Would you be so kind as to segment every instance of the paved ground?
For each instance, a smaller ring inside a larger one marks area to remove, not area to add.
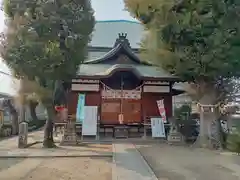
[[[155,175],[146,162],[137,150],[133,144],[129,143],[120,143],[118,144],[113,144],[113,150],[115,151],[113,159],[113,166],[112,170],[113,180],[157,180],[156,176]]]
[[[97,144],[93,143],[83,144],[80,146],[71,147],[69,146],[61,147],[54,149],[43,149],[41,144],[37,144],[27,149],[20,149],[16,148],[17,138],[13,138],[0,142],[0,180],[28,180],[32,179],[37,180],[79,180],[79,179],[88,180],[96,179],[101,180],[155,180],[157,179],[154,174],[133,144],[129,143],[107,144]],[[30,139],[40,141],[43,135],[43,132],[36,132],[31,134]]]
[[[89,143],[74,147],[60,147],[56,149],[43,149],[42,144],[38,144],[26,149],[17,149],[17,138],[11,138],[11,139],[0,141],[0,180],[28,180],[32,179],[37,180],[82,180],[90,180],[94,179],[103,180],[178,180],[240,180],[240,157],[231,155],[230,153],[221,153],[200,149],[192,149],[178,146],[171,146],[162,143],[156,144],[151,142],[146,145],[142,145],[123,142],[111,144],[101,144]],[[43,137],[43,132],[30,133],[29,141],[41,141]]]
[[[192,149],[181,147],[171,146],[162,144],[154,145],[137,145],[138,149],[145,158],[152,168],[159,180],[240,180],[240,157],[236,156],[219,154],[217,152],[213,152],[209,150],[197,149]]]

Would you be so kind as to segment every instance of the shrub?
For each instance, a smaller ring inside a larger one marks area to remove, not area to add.
[[[180,107],[174,109],[174,115],[177,119],[184,120],[188,119],[188,118],[191,113],[191,106],[189,104],[185,104]]]
[[[197,137],[199,132],[198,130],[198,126],[195,120],[189,119],[187,120],[178,120],[177,123],[179,130],[180,133],[185,137],[185,141],[187,142],[191,142],[195,141]]]
[[[236,130],[235,130],[228,135],[227,142],[227,147],[230,151],[235,152],[239,155],[240,155],[240,127],[237,127]]]

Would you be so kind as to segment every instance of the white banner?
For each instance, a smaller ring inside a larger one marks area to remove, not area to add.
[[[98,107],[96,106],[85,106],[84,110],[84,116],[85,114],[82,124],[82,136],[96,136],[97,134],[97,127],[98,111]]]

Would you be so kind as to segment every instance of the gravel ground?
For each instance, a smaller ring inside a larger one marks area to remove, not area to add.
[[[112,158],[103,155],[112,155],[112,144],[83,144],[80,146],[67,146],[61,147],[54,149],[43,149],[41,144],[37,144],[27,149],[9,149],[9,145],[14,144],[13,142],[8,144],[8,148],[0,148],[0,154],[8,150],[17,154],[25,153],[26,154],[33,155],[28,158],[4,158],[4,155],[0,160],[0,180],[92,180],[96,179],[101,180],[112,180]],[[50,156],[55,154],[67,156],[74,155],[86,155],[90,157],[66,157],[56,158],[52,157],[44,158],[37,158],[31,157],[37,155]],[[93,155],[100,155],[100,157],[93,158],[92,154]]]
[[[18,158],[7,158],[5,159],[0,159],[0,172],[9,168],[14,165],[15,165],[24,161],[24,159]]]
[[[7,169],[0,169],[0,179],[3,180],[92,180],[96,179],[101,180],[111,180],[112,178],[111,164],[112,160],[111,158],[64,158],[42,159],[36,159],[33,158],[29,159],[25,159],[20,163],[16,164],[12,166]],[[4,163],[2,159],[1,163]],[[8,160],[5,161],[8,162]]]
[[[176,146],[171,146],[164,144],[153,144],[151,145],[137,145],[138,149],[145,158],[155,173],[159,180],[214,180],[240,180],[240,157],[234,156],[229,156],[221,155],[215,152],[209,150],[199,149],[193,149]]]

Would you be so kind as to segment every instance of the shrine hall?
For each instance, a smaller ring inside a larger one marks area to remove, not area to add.
[[[105,54],[98,58],[88,60],[81,64],[78,73],[71,83],[71,89],[68,95],[68,111],[69,117],[73,118],[76,124],[81,124],[84,119],[86,119],[86,111],[84,116],[84,111],[80,112],[83,107],[95,107],[95,111],[97,118],[97,124],[99,129],[104,128],[112,128],[119,126],[133,127],[137,127],[140,134],[142,126],[149,124],[151,117],[161,117],[157,103],[157,101],[162,100],[165,109],[166,119],[167,120],[171,117],[173,108],[172,97],[182,93],[182,91],[174,89],[173,86],[175,82],[179,82],[179,78],[148,62],[139,58],[132,49],[126,33],[120,33],[116,39],[111,50]]]

